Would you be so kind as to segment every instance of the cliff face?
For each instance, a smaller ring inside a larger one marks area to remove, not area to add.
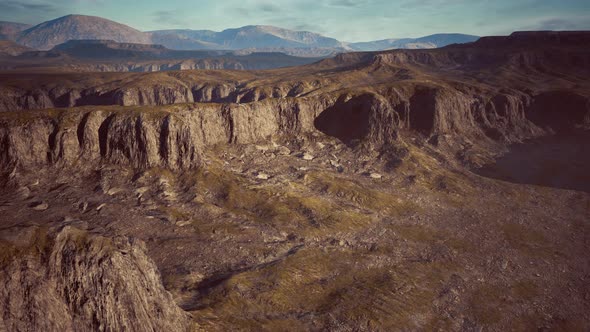
[[[589,99],[581,95],[562,92],[550,92],[534,96],[516,92],[508,93],[471,95],[459,90],[428,86],[417,86],[410,89],[392,91],[388,94],[368,93],[298,98],[267,99],[246,104],[192,104],[162,107],[149,110],[139,108],[95,107],[46,112],[6,112],[0,119],[0,163],[6,171],[16,166],[28,169],[45,165],[71,166],[75,164],[87,167],[105,162],[141,168],[160,167],[178,170],[198,167],[202,150],[218,143],[254,143],[274,136],[295,137],[319,131],[338,138],[345,143],[365,142],[378,149],[385,146],[398,144],[404,133],[413,132],[435,139],[446,137],[458,141],[496,142],[506,144],[550,132],[568,130],[578,126],[588,126],[590,117]],[[562,110],[557,108],[565,97],[568,101]],[[142,101],[157,97],[149,95],[138,99]]]
[[[0,324],[10,331],[187,331],[189,327],[189,318],[174,302],[171,295],[163,288],[159,274],[153,262],[145,254],[146,249],[143,243],[120,237],[112,239],[88,233],[78,229],[67,226],[60,231],[54,233],[42,228],[32,228],[20,233],[18,240],[2,238],[3,253],[0,272],[0,282],[3,286],[0,292]]]
[[[590,69],[590,52],[577,44],[584,36],[566,34],[561,38],[549,35],[546,50],[538,46],[527,48],[521,35],[435,50],[403,51],[346,54],[309,66],[263,72],[181,72],[142,74],[47,75],[30,78],[5,74],[5,84],[0,85],[0,143],[2,147],[0,163],[8,170],[15,166],[50,165],[71,165],[81,158],[94,164],[106,162],[144,168],[159,166],[177,170],[199,166],[200,154],[205,147],[219,143],[251,143],[273,136],[299,136],[319,131],[351,144],[363,142],[377,149],[402,142],[407,135],[421,135],[431,142],[454,140],[456,148],[478,144],[503,145],[551,132],[566,131],[576,127],[590,127],[590,97],[587,80],[582,74]],[[33,112],[32,109],[65,108],[85,105],[81,108]],[[489,43],[504,47],[506,52],[497,52]],[[124,108],[107,105],[134,106]]]
[[[0,66],[0,70],[18,70],[29,69],[40,66],[58,68],[65,71],[90,72],[148,72],[194,70],[261,70],[291,66],[304,65],[316,61],[318,58],[308,58],[286,57],[278,53],[275,59],[261,59],[254,55],[223,57],[219,56],[203,59],[158,60],[160,59],[137,60],[99,61],[77,60],[57,54],[51,54],[47,58],[39,57],[32,59],[33,53],[27,51],[26,47],[12,48],[0,44],[0,56],[5,56]]]
[[[118,81],[92,82],[97,85],[87,87],[72,84],[70,79],[48,86],[29,88],[24,88],[12,86],[0,86],[0,112],[11,111],[18,111],[96,105],[145,106],[167,105],[197,102],[202,103],[222,103],[226,102],[241,103],[248,103],[271,98],[276,99],[301,96],[322,88],[323,84],[316,80],[310,82],[304,81],[286,82],[261,86],[250,86],[236,81],[208,81],[193,77],[160,76],[156,77],[143,76],[134,81],[126,82],[122,84],[115,84]]]
[[[462,165],[488,162],[511,143],[551,133],[590,129],[590,88],[584,60],[588,51],[570,46],[564,67],[559,65],[562,50],[500,51],[463,47],[441,50],[346,54],[311,66],[260,72],[204,71],[153,73],[0,73],[0,183],[0,220],[0,330],[184,331],[192,320],[203,330],[389,330],[399,328],[410,330],[507,330],[520,319],[523,327],[572,330],[589,322],[585,254],[589,243],[585,229],[588,201],[584,193],[494,181],[477,176]],[[585,164],[576,162],[574,175],[571,181],[587,178]],[[132,237],[146,240],[150,255],[163,275],[162,282],[142,243]],[[567,142],[566,161],[582,151]],[[560,168],[537,168],[542,177]],[[550,159],[565,143],[549,147]],[[528,174],[534,167],[524,163],[518,170]],[[557,188],[578,189],[568,184]]]
[[[314,130],[313,119],[324,109],[324,100],[302,101],[290,99],[279,102],[275,100],[244,105],[230,104],[176,106],[141,112],[128,109],[106,108],[102,110],[87,109],[81,112],[55,111],[51,113],[5,113],[0,122],[0,165],[5,169],[11,169],[16,166],[28,169],[46,165],[92,167],[102,162],[132,166],[136,168],[163,167],[177,170],[194,168],[199,165],[201,152],[205,147],[220,143],[251,143],[276,135],[294,135],[308,133]]]

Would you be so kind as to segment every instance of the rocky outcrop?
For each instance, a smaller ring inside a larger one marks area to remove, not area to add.
[[[44,89],[27,90],[11,87],[0,87],[0,111],[17,111],[97,105],[142,106],[151,106],[190,103],[194,102],[207,103],[213,102],[218,103],[228,102],[241,103],[249,103],[271,98],[298,97],[321,87],[320,82],[297,82],[273,86],[251,87],[229,82],[201,82],[165,77],[156,82],[150,81],[146,82],[140,81],[121,86],[113,87],[109,85],[85,88],[61,86]]]
[[[2,154],[0,163],[5,168],[17,167],[32,168],[48,165],[70,166],[80,160],[84,161],[81,167],[93,167],[103,162],[128,165],[138,168],[162,166],[173,169],[186,169],[196,167],[200,162],[199,154],[203,140],[197,137],[200,132],[193,133],[185,122],[177,120],[168,113],[149,115],[134,113],[129,114],[105,111],[91,111],[86,113],[76,114],[69,117],[54,117],[42,116],[32,121],[23,121],[16,119],[3,122],[0,131]]]
[[[455,140],[509,143],[555,131],[588,125],[590,117],[589,99],[579,94],[569,93],[562,114],[550,100],[563,100],[560,92],[548,92],[533,96],[517,91],[502,93],[483,91],[476,95],[461,90],[436,86],[419,85],[409,88],[393,89],[379,93],[348,94],[292,98],[269,98],[246,104],[191,104],[162,107],[154,109],[95,107],[46,112],[9,112],[0,117],[0,164],[6,171],[18,167],[29,169],[53,165],[63,166],[82,165],[93,167],[102,163],[128,165],[139,169],[163,167],[175,170],[191,169],[199,166],[202,152],[207,147],[221,143],[253,143],[273,136],[294,137],[311,133],[317,130],[348,143],[365,142],[378,149],[384,146],[397,144],[401,134],[410,131],[428,137],[451,137]],[[148,98],[173,98],[173,95],[149,95],[133,102],[141,102]],[[214,90],[206,92],[221,97],[227,92]]]
[[[514,91],[499,93],[492,91],[484,91],[474,95],[465,91],[434,86],[416,86],[411,88],[389,90],[384,94],[367,93],[358,95],[344,95],[339,98],[315,119],[315,125],[318,130],[347,142],[363,140],[378,147],[387,144],[394,144],[402,131],[416,132],[428,137],[449,136],[456,140],[489,140],[504,143],[516,142],[557,130],[566,130],[587,125],[590,117],[589,98],[570,92],[567,102],[557,105],[548,104],[544,99],[555,94],[550,92],[532,96],[522,92]]]
[[[457,44],[438,49],[428,50],[401,50],[374,52],[365,52],[341,54],[332,59],[322,60],[322,66],[331,66],[335,65],[351,69],[355,68],[370,67],[374,68],[380,65],[401,66],[417,66],[431,68],[437,70],[450,68],[455,70],[459,68],[468,71],[474,71],[486,68],[495,68],[508,67],[512,70],[524,70],[532,72],[540,72],[555,76],[557,71],[572,73],[587,72],[590,67],[590,54],[587,50],[590,45],[590,35],[586,32],[567,31],[563,32],[516,32],[509,36],[483,37],[473,43]]]
[[[129,60],[123,59],[112,61],[100,61],[74,60],[68,57],[61,57],[61,64],[56,64],[55,59],[61,54],[49,54],[47,58],[39,57],[31,61],[34,54],[43,52],[27,52],[23,49],[8,49],[4,51],[0,44],[0,55],[22,56],[20,57],[5,58],[0,65],[0,70],[19,70],[40,66],[58,67],[63,70],[82,72],[150,72],[192,70],[261,70],[292,66],[303,65],[315,62],[318,58],[301,58],[286,56],[282,54],[270,55],[269,59],[263,59],[257,54],[241,56],[229,56],[225,57],[217,56],[201,59],[192,59],[188,58],[160,60],[159,58],[143,60],[133,59]]]
[[[0,87],[0,120],[0,162],[5,169],[43,165],[73,165],[80,157],[89,162],[84,164],[111,163],[129,165],[137,168],[164,167],[177,170],[197,167],[204,147],[219,143],[251,143],[275,135],[292,137],[318,130],[350,144],[367,143],[376,149],[397,144],[404,135],[420,135],[435,144],[441,138],[461,142],[456,147],[477,144],[507,144],[546,133],[590,126],[590,97],[588,83],[580,73],[587,71],[588,51],[570,43],[576,34],[556,44],[568,47],[543,49],[538,47],[525,50],[511,45],[506,53],[472,45],[425,51],[399,51],[344,54],[311,66],[265,72],[184,72],[141,74],[96,74],[89,78],[78,74],[48,75],[39,83],[15,78],[15,82]],[[34,113],[31,109],[73,106],[92,106],[67,110],[53,110]],[[128,108],[106,107],[102,105],[138,106]]]
[[[33,169],[46,166],[71,166],[91,168],[103,163],[127,165],[140,169],[162,167],[176,170],[191,169],[200,165],[202,151],[206,147],[221,143],[250,143],[266,139],[274,135],[298,135],[314,131],[313,120],[326,107],[330,100],[315,99],[309,100],[283,99],[249,104],[199,104],[167,107],[150,111],[126,108],[84,109],[74,112],[65,111],[45,112],[5,113],[0,119],[0,167],[7,171],[14,168]]]
[[[9,331],[188,331],[190,327],[189,316],[174,303],[171,295],[163,288],[160,276],[155,265],[146,254],[145,244],[140,241],[123,237],[108,238],[68,226],[56,232],[42,228],[35,227],[19,231],[17,238],[3,237],[1,242],[3,253],[0,263],[0,323]]]

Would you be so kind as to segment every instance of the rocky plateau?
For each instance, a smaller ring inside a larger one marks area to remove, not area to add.
[[[544,330],[583,331],[590,327],[590,223],[590,193],[588,184],[590,111],[590,34],[586,32],[523,32],[504,37],[484,37],[472,43],[435,49],[346,53],[302,66],[264,70],[178,70],[150,73],[65,71],[60,66],[0,71],[0,318],[0,331],[60,330],[133,331],[264,331],[367,331],[416,330],[467,331]],[[545,160],[557,155],[573,162],[549,163]],[[520,159],[505,159],[518,150]]]

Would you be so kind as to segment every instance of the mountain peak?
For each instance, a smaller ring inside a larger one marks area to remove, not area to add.
[[[57,45],[70,40],[94,39],[111,40],[119,42],[127,42],[145,44],[150,44],[150,38],[142,32],[123,24],[106,19],[100,17],[74,14],[70,14],[53,20],[41,23],[22,32],[17,39],[18,43],[34,48],[44,50],[50,49]]]
[[[0,23],[0,39],[13,40],[22,45],[40,50],[47,50],[71,40],[111,40],[118,43],[149,44],[161,44],[170,49],[185,50],[240,50],[280,52],[300,56],[328,56],[333,54],[352,50],[359,51],[372,51],[399,48],[434,48],[448,45],[475,41],[479,37],[461,34],[436,34],[419,38],[388,39],[361,43],[347,43],[309,31],[296,31],[270,25],[248,25],[236,28],[226,29],[220,32],[208,30],[174,29],[143,32],[128,26],[102,17],[77,14],[69,14],[31,27],[14,23]]]
[[[18,33],[31,27],[31,25],[21,23],[2,21],[0,21],[0,40],[9,39],[9,40],[13,40]]]

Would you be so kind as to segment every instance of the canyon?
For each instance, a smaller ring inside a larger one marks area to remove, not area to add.
[[[544,161],[553,157],[570,158],[586,152],[590,122],[590,32],[518,32],[506,37],[484,37],[472,43],[428,49],[346,53],[299,66],[261,70],[227,70],[227,66],[152,72],[114,72],[47,65],[0,71],[0,247],[0,282],[7,285],[0,298],[0,330],[75,330],[76,325],[91,330],[331,330],[338,331],[411,330],[586,330],[590,324],[590,266],[588,258],[590,207],[589,181],[584,157],[570,169]],[[543,157],[535,159],[535,176],[527,177],[525,150]],[[563,168],[570,172],[570,178],[555,175]]]

